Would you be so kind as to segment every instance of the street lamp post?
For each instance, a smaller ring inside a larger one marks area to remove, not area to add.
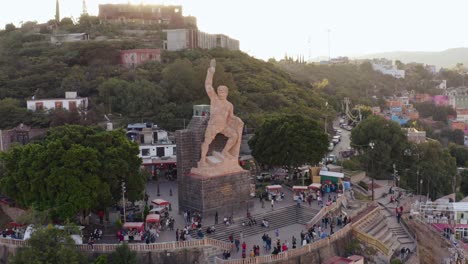
[[[124,219],[124,223],[126,223],[126,208],[125,197],[125,193],[126,189],[125,182],[122,182],[121,186],[122,188],[122,201],[123,211]]]
[[[374,201],[374,175],[371,176],[372,182],[372,201]],[[371,149],[372,154],[373,154],[373,150],[375,146],[375,143],[370,141],[369,146]],[[373,161],[372,157],[370,157],[371,163],[371,170],[373,174]]]
[[[420,180],[420,185],[419,192],[420,190],[419,198],[419,202],[421,202],[422,188],[423,183],[423,179]]]

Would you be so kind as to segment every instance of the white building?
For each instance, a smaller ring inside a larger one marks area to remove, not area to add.
[[[60,44],[66,42],[75,42],[89,40],[89,34],[85,33],[73,33],[71,34],[55,34],[51,36],[50,42],[53,44]]]
[[[374,63],[373,61],[372,66],[372,67],[374,71],[378,71],[386,75],[390,75],[396,78],[405,78],[405,71],[403,70],[398,70],[395,65],[382,64]]]
[[[176,144],[170,139],[167,131],[158,128],[158,126],[151,123],[136,123],[127,125],[127,136],[130,140],[139,144],[139,152],[138,156],[143,159],[143,165],[150,166],[148,165],[159,164],[175,165],[176,161]]]
[[[77,92],[66,92],[65,98],[44,99],[37,99],[27,100],[27,109],[33,111],[39,111],[43,110],[64,109],[69,111],[84,110],[88,109],[88,98],[86,97],[82,98],[77,96]]]
[[[231,38],[225,35],[219,34],[210,34],[194,29],[172,29],[170,30],[163,30],[166,34],[166,39],[164,42],[164,49],[171,51],[175,51],[187,49],[191,50],[199,48],[202,49],[211,49],[219,47],[228,49],[233,50],[239,50],[239,41]]]

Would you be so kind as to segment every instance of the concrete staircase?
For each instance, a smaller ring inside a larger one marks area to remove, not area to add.
[[[318,210],[303,206],[300,208],[294,205],[276,209],[272,211],[252,216],[257,220],[257,224],[252,226],[247,225],[248,222],[247,218],[243,218],[235,219],[234,224],[228,226],[224,225],[221,218],[220,224],[215,225],[216,232],[211,234],[206,234],[207,225],[203,227],[203,232],[205,236],[227,242],[229,235],[233,234],[235,238],[239,238],[240,232],[242,231],[244,237],[247,237],[262,234],[268,231],[294,224],[301,224],[305,225],[307,221],[311,220],[318,212]],[[265,228],[261,226],[262,219],[266,219],[269,223],[269,228]],[[191,236],[195,238],[196,236],[196,230],[191,230]],[[245,221],[246,225],[242,226],[242,221]]]
[[[392,230],[388,226],[387,216],[385,215],[386,211],[381,210],[377,210],[370,214],[367,219],[360,223],[357,227],[359,230],[373,237],[381,242],[393,252],[395,250],[399,248],[400,244],[397,238],[393,234]]]

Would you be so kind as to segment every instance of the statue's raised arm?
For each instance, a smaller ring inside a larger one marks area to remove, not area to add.
[[[210,98],[211,99],[216,96],[217,96],[215,91],[214,90],[213,85],[212,87],[214,72],[215,74],[216,60],[214,59],[213,58],[210,62],[210,66],[207,71],[207,76],[205,82],[205,88],[207,93]]]

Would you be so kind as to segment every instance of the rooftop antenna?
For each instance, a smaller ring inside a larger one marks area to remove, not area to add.
[[[331,60],[330,45],[330,34],[331,30],[329,29],[327,30],[328,34],[328,58],[329,62]]]

